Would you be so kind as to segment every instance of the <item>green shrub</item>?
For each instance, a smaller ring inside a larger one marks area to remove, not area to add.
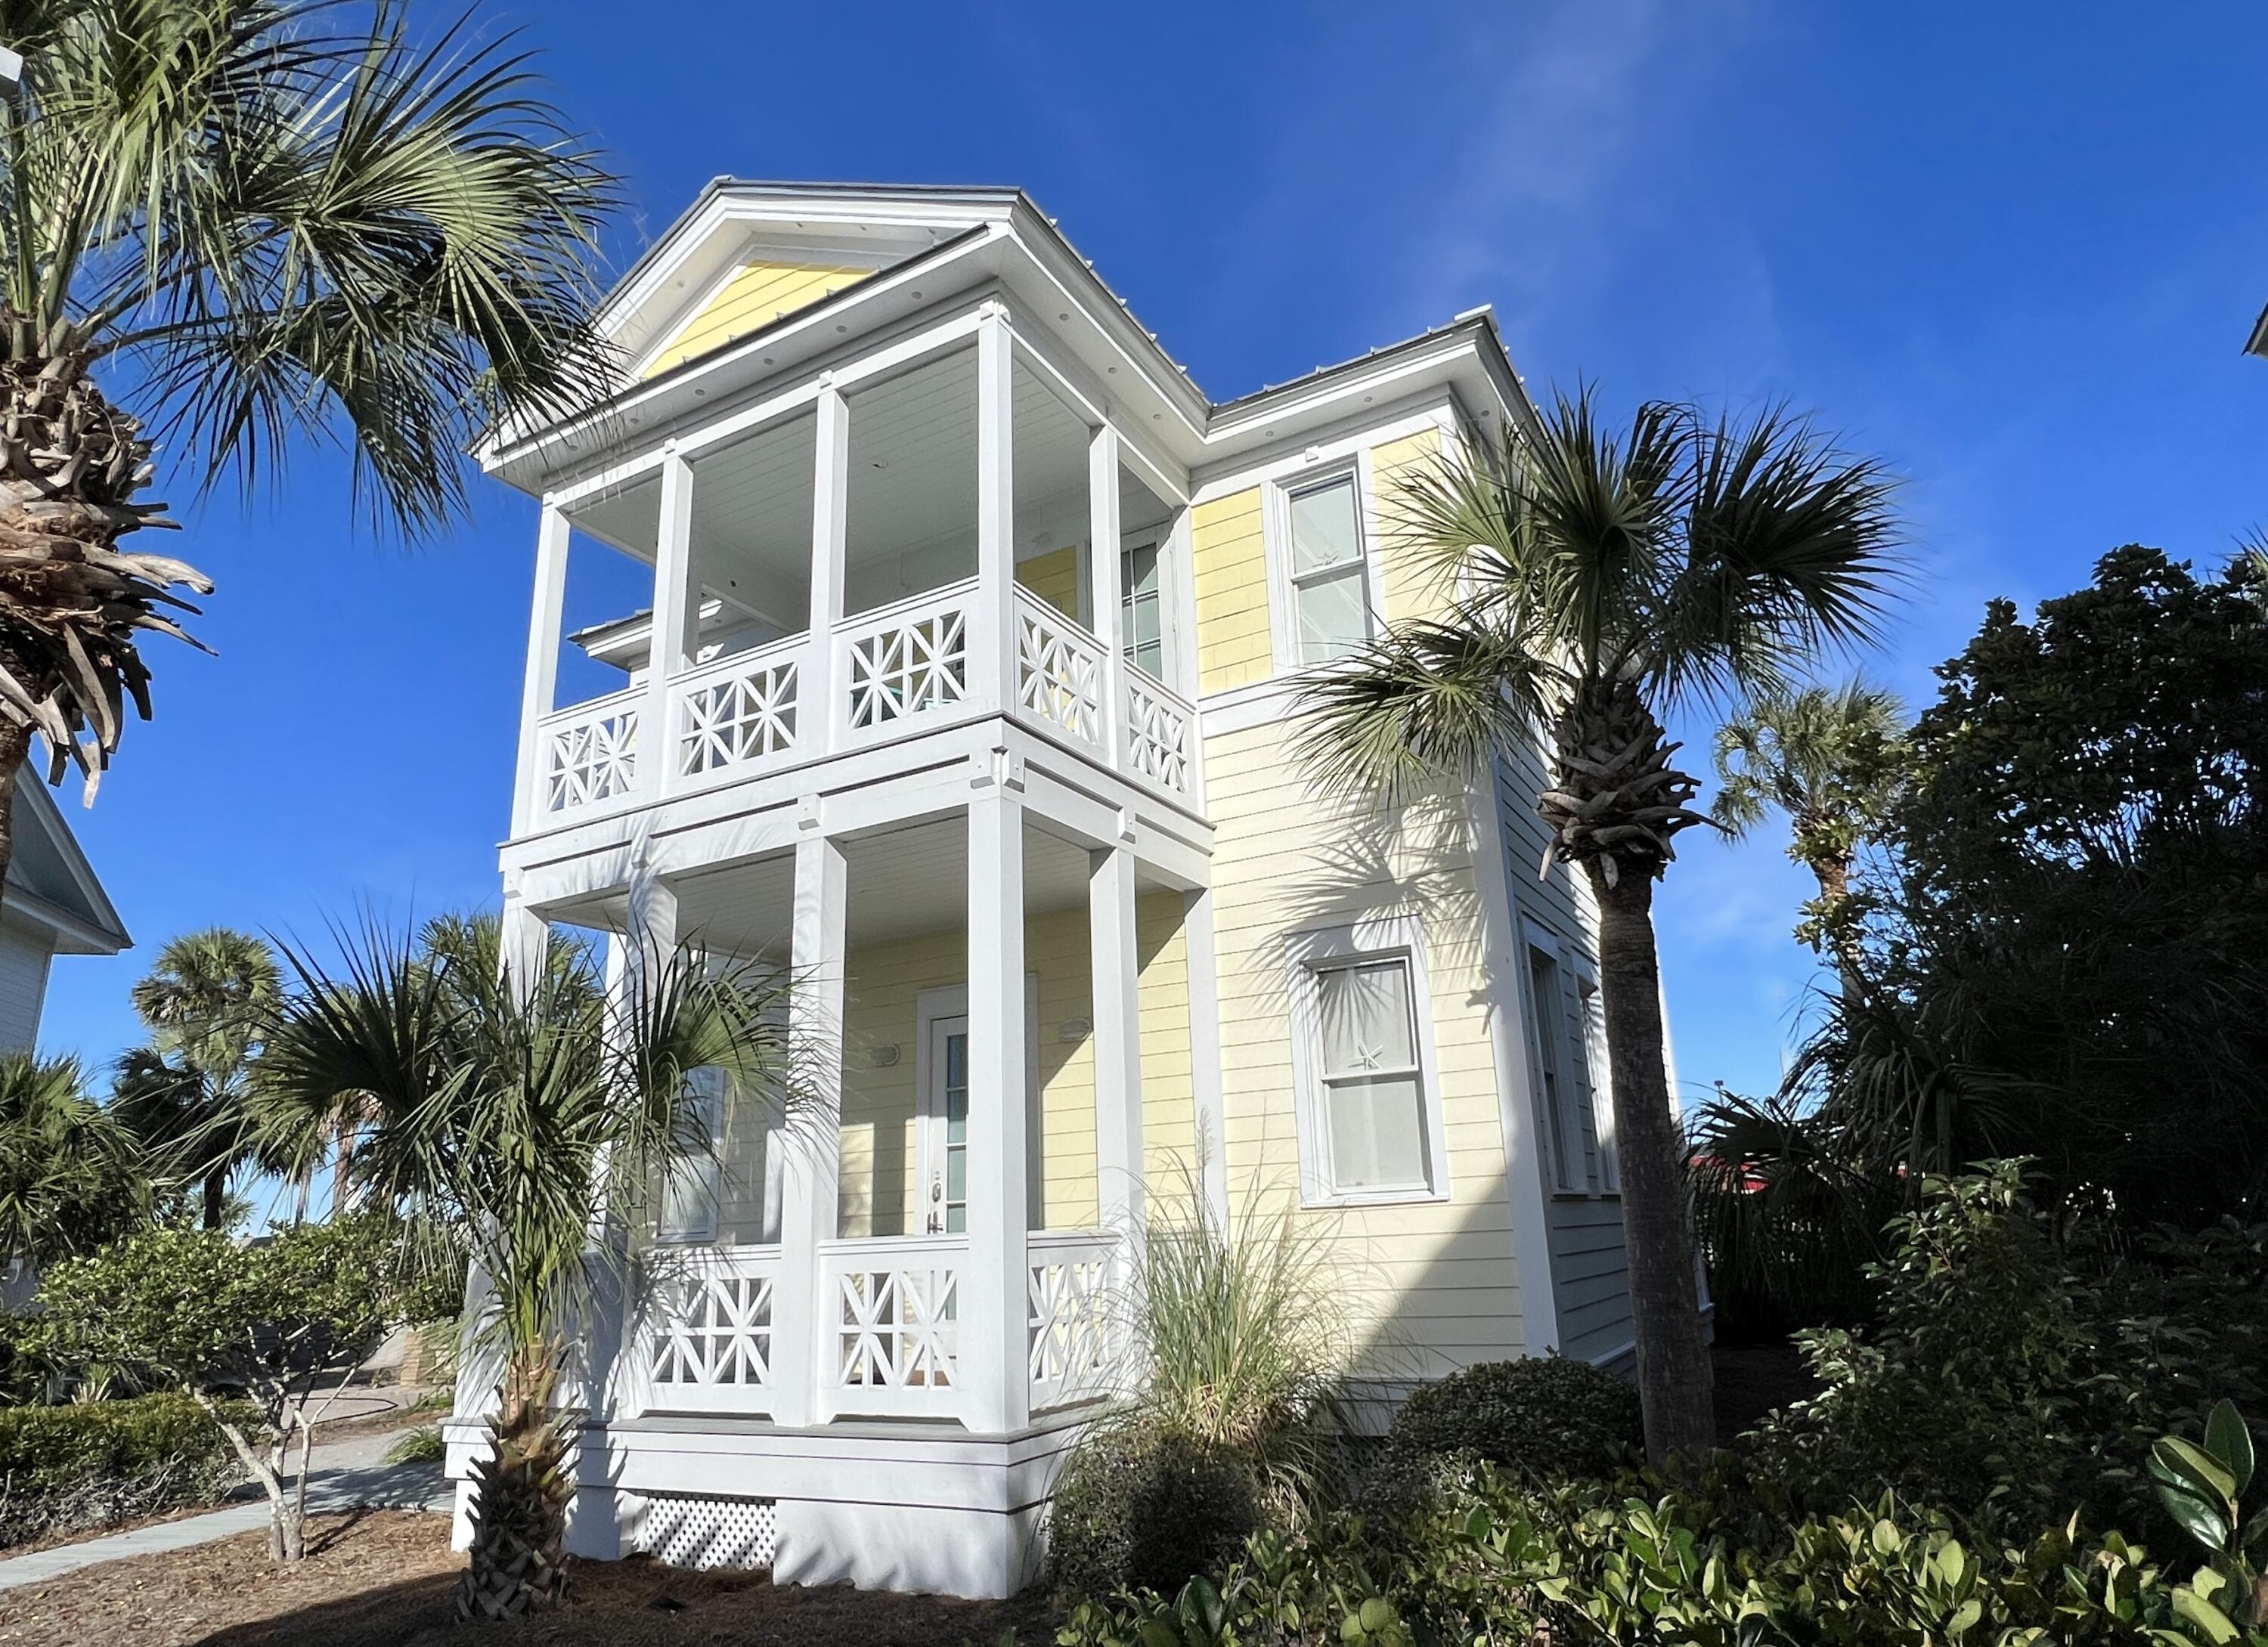
[[[1071,1594],[1105,1594],[1130,1586],[1176,1592],[1191,1576],[1219,1569],[1263,1523],[1265,1511],[1258,1468],[1249,1457],[1224,1444],[1186,1435],[1138,1417],[1092,1430],[1068,1459],[1055,1489],[1049,1526],[1051,1575],[1056,1588]]]
[[[1417,1389],[1403,1403],[1394,1422],[1391,1438],[1397,1451],[1413,1454],[1471,1452],[1497,1465],[1540,1477],[1607,1475],[1644,1443],[1639,1397],[1630,1384],[1585,1362],[1552,1356],[1477,1364]]]
[[[162,1393],[132,1399],[62,1407],[22,1407],[0,1410],[0,1543],[14,1545],[56,1532],[92,1528],[161,1511],[217,1501],[239,1476],[236,1457],[210,1415],[187,1394]]]

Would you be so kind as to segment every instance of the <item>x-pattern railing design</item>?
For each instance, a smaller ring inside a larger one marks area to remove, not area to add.
[[[749,667],[742,673],[689,690],[682,699],[679,770],[683,776],[697,776],[792,750],[798,739],[799,667],[792,658]]]

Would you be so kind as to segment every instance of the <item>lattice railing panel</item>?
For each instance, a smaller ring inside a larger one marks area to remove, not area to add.
[[[743,765],[793,750],[798,742],[799,714],[799,667],[795,658],[751,665],[725,678],[694,685],[684,691],[679,710],[679,773],[688,778]]]
[[[1027,1278],[1027,1335],[1031,1407],[1035,1412],[1107,1392],[1114,1352],[1111,1302],[1113,1246],[1106,1239],[1066,1245],[1033,1243]]]
[[[1020,591],[1016,612],[1018,696],[1020,706],[1048,723],[1090,743],[1101,744],[1101,656],[1100,643]]]
[[[543,804],[546,813],[558,814],[600,804],[632,792],[637,788],[640,711],[635,704],[600,703],[574,718],[552,721],[544,726]]]
[[[925,1257],[886,1268],[866,1259],[829,1268],[836,1308],[836,1351],[829,1367],[832,1406],[842,1411],[889,1414],[947,1410],[958,1380],[959,1268]]]
[[[862,732],[967,699],[968,686],[968,650],[966,614],[956,607],[914,617],[851,641],[848,647],[848,727]]]
[[[766,1405],[762,1393],[771,1382],[774,1292],[773,1263],[760,1269],[742,1267],[664,1279],[665,1306],[657,1325],[653,1374],[657,1406],[684,1405],[688,1396],[702,1397],[704,1407],[727,1398],[735,1408]]]
[[[1135,680],[1127,682],[1126,758],[1135,769],[1172,791],[1186,794],[1189,791],[1190,717],[1187,710]]]

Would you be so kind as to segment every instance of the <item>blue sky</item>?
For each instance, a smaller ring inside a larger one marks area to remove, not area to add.
[[[1489,301],[1532,388],[1588,377],[1618,409],[1646,395],[1791,398],[1902,474],[1918,571],[1875,672],[1916,699],[1997,593],[2028,603],[2080,584],[2101,551],[2136,539],[2214,562],[2268,511],[2268,366],[2237,351],[2268,290],[2268,214],[2256,82],[2268,17],[2252,6],[1646,4],[1645,0],[1472,5],[821,6],[516,1],[482,12],[541,48],[561,105],[614,154],[639,210],[616,251],[622,265],[714,175],[1022,184],[1219,399],[1386,343]],[[217,658],[152,642],[159,719],[134,726],[93,810],[70,815],[140,945],[120,958],[57,964],[44,1044],[104,1062],[136,1038],[127,989],[166,937],[216,922],[311,938],[366,907],[398,917],[490,901],[506,813],[534,521],[532,505],[482,483],[475,519],[446,540],[410,551],[359,536],[335,456],[313,453],[278,493],[188,508],[184,551],[220,583],[200,630]],[[1769,840],[1734,849],[1691,838],[1658,904],[1681,1075],[1768,1087],[1813,968],[1787,935],[1807,883]]]

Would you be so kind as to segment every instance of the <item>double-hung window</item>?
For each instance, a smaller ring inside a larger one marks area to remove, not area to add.
[[[717,1239],[721,1192],[723,1134],[727,1085],[724,1071],[713,1066],[690,1070],[686,1079],[686,1099],[700,1139],[690,1142],[693,1146],[674,1153],[664,1162],[655,1239],[663,1243],[694,1244]]]
[[[1576,1034],[1557,939],[1531,927],[1526,946],[1528,1042],[1535,1099],[1548,1147],[1548,1161],[1554,1193],[1580,1195],[1590,1190],[1581,1079],[1576,1060],[1582,1057],[1587,1075],[1589,1048],[1587,1029]]]
[[[1371,638],[1370,602],[1357,478],[1351,472],[1314,484],[1290,489],[1285,498],[1289,537],[1287,564],[1292,610],[1292,639],[1300,665],[1326,663],[1357,651]]]
[[[1122,564],[1122,630],[1123,656],[1127,661],[1162,683],[1166,679],[1160,545],[1154,541],[1125,546]]]
[[[1302,1091],[1303,1178],[1310,1201],[1369,1201],[1430,1197],[1442,1188],[1436,1078],[1432,1067],[1422,953],[1406,923],[1383,922],[1376,926],[1304,935],[1294,941],[1295,1069]]]

